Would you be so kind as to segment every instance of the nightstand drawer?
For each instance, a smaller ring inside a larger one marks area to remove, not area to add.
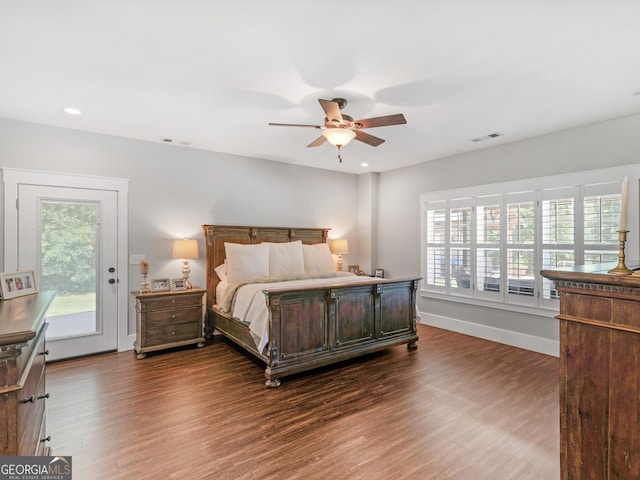
[[[165,344],[169,343],[178,342],[195,338],[200,337],[200,322],[191,322],[189,323],[181,323],[173,325],[169,325],[153,328],[147,328],[145,335],[145,343],[149,345]]]
[[[196,295],[186,295],[174,296],[162,298],[162,297],[150,299],[140,303],[141,312],[146,312],[174,308],[180,308],[193,306],[201,308],[202,300],[202,295]]]
[[[202,309],[201,304],[197,306],[180,309],[162,310],[147,312],[146,314],[146,324],[147,328],[151,328],[188,322],[197,322],[201,320],[202,314]]]

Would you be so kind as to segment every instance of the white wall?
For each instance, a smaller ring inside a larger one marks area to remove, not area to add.
[[[554,133],[522,141],[515,142],[383,173],[379,177],[379,240],[378,262],[388,276],[420,275],[420,217],[419,194],[428,192],[610,167],[640,163],[640,114],[599,123]],[[556,353],[559,334],[557,321],[551,318],[422,298],[418,298],[423,321],[442,327],[529,348],[547,353]]]
[[[329,227],[331,238],[344,237],[351,239],[349,257],[358,263],[358,176],[206,151],[158,143],[140,141],[8,120],[0,118],[0,166],[43,171],[126,178],[130,179],[129,204],[129,254],[145,254],[150,263],[152,277],[181,277],[181,261],[171,259],[172,239],[186,237],[199,239],[201,259],[191,261],[191,280],[194,285],[205,285],[204,237],[201,228],[201,224],[219,224],[306,227]],[[135,290],[139,284],[138,267],[132,264],[128,271],[130,289]],[[134,302],[129,300],[129,334],[135,331]],[[0,233],[0,252],[4,251],[2,237]],[[0,268],[5,264],[2,257]]]
[[[171,240],[186,236],[199,239],[201,251],[204,247],[201,223],[331,227],[331,238],[349,238],[350,253],[345,258],[345,265],[358,263],[364,268],[384,268],[386,276],[420,275],[419,194],[433,191],[640,163],[640,115],[634,115],[451,157],[379,174],[351,175],[157,143],[145,142],[0,119],[0,166],[45,171],[130,178],[129,231],[129,254],[146,254],[151,263],[152,276],[173,277],[180,275],[180,261],[171,259]],[[428,299],[419,297],[419,305],[424,321],[438,326],[557,355],[558,332],[557,321],[552,318]],[[191,263],[193,284],[205,284],[204,262],[202,258]],[[139,280],[137,265],[129,268],[129,282],[133,290]],[[133,332],[133,302],[130,302],[129,330]]]

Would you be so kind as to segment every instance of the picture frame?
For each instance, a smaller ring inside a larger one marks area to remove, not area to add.
[[[156,292],[171,291],[171,283],[169,278],[158,278],[156,279],[152,279],[150,283],[150,287],[152,292]]]
[[[38,292],[35,274],[34,270],[21,270],[23,271],[7,272],[0,273],[1,293],[1,298],[5,300],[25,295],[33,294]]]
[[[378,278],[384,278],[384,269],[378,268],[375,271],[375,277]]]
[[[358,275],[360,275],[360,269],[359,265],[349,265],[348,268],[348,272]]]
[[[186,284],[184,280],[184,278],[175,278],[171,280],[171,290],[174,291],[182,291],[186,290]]]

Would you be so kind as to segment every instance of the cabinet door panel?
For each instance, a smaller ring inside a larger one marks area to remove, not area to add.
[[[297,300],[294,296],[280,306],[280,330],[281,354],[283,358],[308,354],[327,349],[327,314],[325,297],[323,294],[309,297],[301,296]]]
[[[350,345],[354,343],[371,340],[374,336],[374,297],[372,287],[368,286],[360,289],[350,289],[347,291],[338,291],[335,293],[336,311],[336,345],[337,347]]]
[[[415,312],[411,301],[412,291],[408,286],[390,286],[380,285],[380,316],[381,320],[380,329],[380,334],[384,336],[404,333],[413,329]]]
[[[640,410],[640,343],[637,338],[639,334],[623,331],[612,331],[612,357],[610,379],[610,418],[609,422],[610,434],[610,477],[623,479],[640,478],[640,456],[638,434],[640,430],[640,419],[637,414]],[[636,312],[639,305],[636,301]]]
[[[564,328],[565,336],[562,342],[564,349],[562,353],[566,367],[566,374],[562,380],[561,388],[564,392],[565,404],[561,413],[564,417],[561,427],[565,433],[561,447],[562,464],[566,469],[566,478],[584,479],[593,478],[607,478],[608,426],[608,409],[610,332],[603,328],[570,323]]]

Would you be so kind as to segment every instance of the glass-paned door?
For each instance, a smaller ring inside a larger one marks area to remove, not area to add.
[[[50,354],[47,360],[52,360],[90,354],[117,349],[117,222],[117,193],[112,191],[29,185],[19,185],[19,256],[21,265],[34,265],[39,281],[39,290],[56,290],[56,296],[47,314],[48,327],[46,340]]]

